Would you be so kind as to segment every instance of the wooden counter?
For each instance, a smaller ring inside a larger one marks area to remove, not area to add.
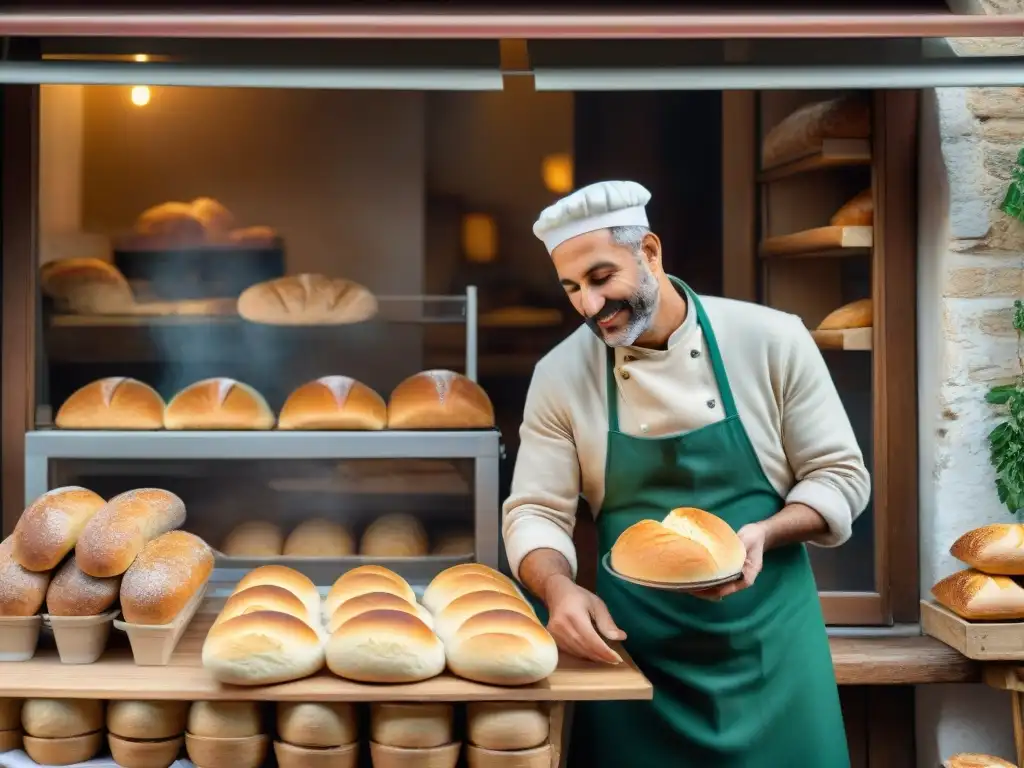
[[[981,682],[981,665],[968,659],[955,650],[931,637],[829,638],[838,682],[841,685],[909,685],[941,683]]]

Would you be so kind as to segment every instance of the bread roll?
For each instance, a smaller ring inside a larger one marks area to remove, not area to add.
[[[388,514],[375,519],[364,531],[360,543],[360,554],[367,557],[389,558],[410,557],[419,557],[427,555],[429,548],[429,539],[421,523],[414,516],[403,514]]]
[[[78,568],[75,556],[71,555],[55,573],[46,593],[46,612],[55,616],[96,616],[110,609],[118,599],[121,582],[121,577],[95,578],[84,573]]]
[[[229,233],[228,240],[233,244],[248,248],[263,249],[274,248],[277,244],[278,235],[273,228],[265,226],[252,226],[233,230]]]
[[[167,490],[148,488],[125,492],[111,499],[89,520],[74,546],[78,566],[85,573],[97,578],[105,578],[123,574],[129,567],[148,542],[165,533],[181,526],[186,520],[185,505],[179,497]]]
[[[224,555],[234,557],[276,557],[282,554],[284,543],[284,536],[282,530],[274,523],[267,521],[255,521],[244,521],[233,529],[225,539],[221,549]]]
[[[108,315],[129,311],[135,302],[129,283],[122,273],[110,263],[95,257],[61,259],[44,264],[40,271],[40,285],[42,292],[53,300],[58,310],[79,315]]]
[[[768,132],[762,143],[762,168],[768,169],[819,152],[825,139],[867,139],[871,133],[871,110],[866,99],[858,94],[808,104],[794,111]]]
[[[845,203],[830,219],[830,224],[834,226],[871,226],[873,222],[873,201],[871,189],[866,189]]]
[[[387,422],[387,407],[383,398],[376,392],[360,382],[346,376],[326,376],[303,385],[291,393],[284,404],[279,417],[278,428],[284,430],[383,430]]]
[[[265,584],[248,588],[234,593],[227,599],[215,622],[220,623],[242,615],[258,611],[272,611],[292,615],[310,625],[309,609],[295,594],[284,588]]]
[[[521,593],[512,581],[498,571],[476,563],[467,563],[458,565],[441,572],[428,585],[423,596],[423,604],[435,615],[455,599],[471,592],[482,591],[495,591],[516,597],[522,597]]]
[[[92,732],[103,728],[104,722],[103,701],[86,699],[27,699],[23,704],[21,714],[22,727],[26,734],[38,738],[67,738]]]
[[[206,229],[204,223],[196,214],[191,203],[178,202],[164,202],[143,211],[136,220],[134,229],[137,236],[134,241],[136,246],[163,250],[201,246],[206,240]]]
[[[358,729],[355,708],[352,704],[340,702],[330,703],[281,702],[277,705],[277,718],[278,734],[284,742],[294,745],[315,748],[328,748],[352,744],[358,740]]]
[[[347,621],[356,616],[372,610],[398,610],[417,617],[429,627],[434,628],[433,618],[424,607],[398,595],[385,592],[369,592],[348,599],[338,607],[330,616],[327,627],[328,633],[332,633]]]
[[[187,701],[110,701],[107,711],[107,729],[109,733],[126,739],[149,740],[169,739],[180,735],[185,732],[189,706]]]
[[[69,486],[48,491],[31,503],[18,520],[13,535],[13,557],[23,567],[32,571],[50,571],[56,567],[84,533],[88,523],[101,509],[105,503],[103,499],[92,491],[76,486]]]
[[[120,597],[124,620],[129,623],[152,625],[167,625],[176,617],[209,579],[214,565],[213,551],[201,538],[184,531],[171,531],[150,541],[125,573],[121,584]]]
[[[662,522],[644,520],[634,524],[621,533],[611,550],[611,566],[622,575],[646,581],[679,584],[708,581],[727,577],[740,572],[746,559],[746,547],[726,521],[710,513],[695,508],[680,508],[670,512]]]
[[[421,681],[438,675],[445,669],[445,653],[443,644],[430,628],[419,619],[404,612],[391,610],[377,610],[363,613],[349,620],[331,634],[326,647],[327,665],[332,672],[344,678],[366,683],[397,683]]]
[[[191,202],[191,214],[203,224],[206,240],[210,242],[224,242],[228,240],[229,234],[235,227],[234,218],[230,211],[217,200],[207,197],[198,197]]]
[[[321,557],[328,558],[349,556],[355,554],[355,543],[351,534],[345,526],[325,519],[317,518],[305,521],[295,528],[288,537],[284,545],[284,555],[291,557]]]
[[[251,587],[263,585],[277,586],[290,591],[298,597],[306,607],[311,621],[318,622],[321,614],[321,599],[318,589],[310,579],[298,571],[285,566],[275,565],[267,565],[252,570],[237,583],[235,590],[235,594]]]
[[[195,736],[210,738],[244,738],[258,735],[263,732],[258,702],[246,701],[196,701],[191,704],[188,715],[187,732]]]
[[[36,615],[43,603],[51,577],[51,572],[34,572],[23,568],[13,559],[14,539],[13,534],[0,542],[0,617],[26,617]]]
[[[134,379],[123,377],[110,377],[95,381],[75,391],[61,406],[56,415],[55,424],[59,429],[120,430],[157,430],[163,427],[164,402],[158,393],[150,386]]]
[[[943,762],[943,768],[1018,768],[1015,764],[994,756],[972,753],[961,753],[951,757],[947,760]]]
[[[873,303],[871,298],[854,301],[833,311],[818,325],[817,330],[839,330],[872,327],[873,319]]]
[[[975,569],[988,574],[1013,576],[1024,575],[1024,525],[1017,523],[989,525],[974,529],[966,533],[956,540],[949,550],[951,555]]]
[[[447,556],[472,555],[475,551],[475,536],[471,533],[465,534],[447,534],[440,537],[436,540],[431,551],[431,555],[438,556]]]
[[[440,702],[436,703],[372,703],[370,709],[371,741],[381,745],[409,749],[426,749],[439,747],[453,742],[453,730],[454,708],[450,703]]]
[[[447,642],[465,621],[475,615],[490,610],[508,610],[538,620],[531,606],[523,598],[496,591],[478,591],[465,594],[452,601],[436,615],[435,630],[441,640]]]
[[[450,370],[429,370],[414,375],[401,382],[392,393],[388,405],[388,429],[481,429],[495,427],[495,416],[493,406],[485,391],[477,384],[468,378]]]
[[[474,745],[490,750],[511,751],[530,749],[545,744],[549,735],[549,715],[544,705],[539,702],[471,702],[467,704],[467,740]]]
[[[249,287],[238,297],[238,315],[251,322],[273,325],[336,325],[362,322],[376,315],[378,308],[376,298],[367,288],[349,280],[331,278],[316,274],[302,274],[265,281]]]
[[[931,590],[938,602],[963,618],[970,620],[1013,620],[1024,619],[1024,589],[1014,579],[1004,576],[991,576],[972,569],[959,571],[937,582]]]
[[[493,610],[477,614],[465,621],[445,645],[448,666],[454,674],[481,683],[496,685],[522,685],[534,683],[547,678],[558,666],[558,650],[554,640],[544,627],[533,618],[509,610]]]
[[[406,580],[396,572],[386,567],[373,564],[354,567],[350,569],[337,578],[336,583],[361,576],[371,574],[385,577],[399,585],[407,585]]]
[[[380,592],[399,596],[411,604],[416,604],[416,596],[410,585],[404,581],[397,582],[388,576],[374,573],[360,573],[353,575],[344,575],[335,582],[332,586],[324,602],[324,615],[329,618],[334,615],[338,608],[345,602],[358,596],[373,592]]]
[[[21,726],[21,712],[23,700],[14,698],[0,698],[0,731],[16,730],[20,730]]]
[[[164,416],[164,427],[170,430],[268,430],[273,428],[275,419],[273,412],[261,394],[250,386],[229,378],[211,378],[194,383],[177,393],[167,406]]]
[[[320,635],[306,623],[291,615],[269,611],[261,611],[246,614],[217,624],[210,629],[202,647],[202,663],[219,682],[237,685],[265,685],[303,678],[319,671],[324,664],[324,652]]]

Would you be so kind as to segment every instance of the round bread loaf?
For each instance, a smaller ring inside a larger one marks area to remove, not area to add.
[[[871,226],[873,222],[873,201],[871,189],[866,189],[855,196],[846,203],[831,217],[830,222],[831,226]]]
[[[502,751],[519,751],[539,746],[547,741],[549,734],[549,714],[541,702],[471,702],[467,704],[467,717],[466,721],[467,739],[470,743],[486,749]]]
[[[14,698],[0,698],[0,731],[19,730],[21,727],[21,712],[23,700]]]
[[[453,636],[464,622],[473,616],[491,610],[509,610],[537,620],[536,616],[531,606],[522,598],[497,591],[483,590],[465,594],[451,602],[436,615],[435,630],[440,638],[446,642]]]
[[[496,685],[522,685],[534,683],[547,678],[558,666],[558,649],[553,638],[535,619],[508,610],[493,610],[478,614],[466,620],[446,645],[447,664],[454,674],[481,683]]]
[[[274,248],[277,244],[277,232],[271,227],[259,225],[234,229],[229,233],[228,240],[233,244],[248,248],[265,249]]]
[[[303,678],[319,671],[324,665],[324,652],[320,635],[304,621],[288,614],[269,611],[257,611],[218,623],[210,629],[202,647],[202,663],[219,682],[238,685],[265,685]]]
[[[631,526],[621,533],[611,550],[611,566],[622,575],[646,581],[679,584],[714,580],[740,573],[746,558],[746,547],[729,525],[713,514],[695,508],[680,508],[670,512],[662,522],[643,520]]]
[[[100,700],[80,699],[26,699],[23,704],[21,712],[22,727],[26,734],[38,738],[67,738],[93,732],[104,727],[104,702]]]
[[[844,330],[848,329],[872,327],[873,323],[873,300],[868,298],[851,302],[835,310],[825,317],[818,326],[816,330]]]
[[[242,615],[258,611],[271,611],[289,614],[309,624],[310,622],[309,609],[295,594],[284,588],[265,584],[248,588],[234,593],[227,599],[215,622],[220,623]]]
[[[107,711],[107,730],[113,735],[128,739],[149,740],[169,739],[184,733],[190,704],[184,701],[125,701],[110,701]]]
[[[375,519],[363,532],[360,544],[360,552],[361,556],[382,558],[421,557],[427,555],[429,550],[429,539],[423,526],[415,517],[405,514],[388,514]]]
[[[19,518],[13,533],[13,555],[17,563],[30,571],[51,571],[72,550],[87,528],[87,523],[104,507],[105,501],[92,491],[76,486],[69,486],[48,491],[31,503]]]
[[[493,428],[496,423],[493,406],[485,391],[477,384],[465,376],[449,370],[429,370],[414,375],[401,382],[391,394],[388,404],[388,429],[478,429]]]
[[[103,260],[90,257],[81,258],[75,257],[48,262],[40,268],[40,288],[45,295],[53,299],[58,310],[80,315],[104,315],[130,311],[134,303],[132,291],[125,277],[115,266]]]
[[[338,523],[320,518],[314,518],[299,524],[289,535],[284,545],[283,554],[289,557],[314,557],[331,558],[355,555],[355,545],[352,535],[346,527]]]
[[[61,429],[96,430],[158,430],[162,428],[165,404],[158,392],[147,384],[131,378],[121,377],[109,377],[92,382],[77,390],[61,405],[55,418],[55,425]]]
[[[253,285],[241,293],[238,300],[238,314],[250,322],[274,325],[336,325],[362,322],[376,315],[378,307],[376,298],[366,287],[346,279],[335,279],[316,274],[301,274],[278,278]]]
[[[214,567],[214,552],[201,538],[184,531],[171,531],[156,538],[149,542],[125,573],[121,584],[120,595],[121,607],[125,622],[137,624],[162,625],[170,623],[184,608],[208,580]]]
[[[420,618],[429,627],[433,628],[433,619],[423,606],[410,601],[404,597],[385,592],[369,592],[348,599],[333,612],[328,622],[327,630],[330,634],[353,617],[372,610],[398,610]]]
[[[284,536],[282,530],[275,523],[268,521],[251,520],[242,522],[230,531],[223,543],[221,549],[224,555],[234,557],[276,557],[282,554],[284,543]]]
[[[1017,523],[998,523],[975,528],[961,535],[950,547],[950,554],[967,565],[977,570],[990,575],[1024,576],[1024,525]]]
[[[205,228],[203,223],[195,214],[191,203],[172,201],[154,206],[144,211],[137,217],[134,229],[137,234],[155,239],[153,244],[162,247],[188,247],[202,244],[205,239]]]
[[[185,505],[179,497],[166,490],[148,488],[130,491],[113,497],[89,520],[75,544],[75,551],[78,567],[85,573],[97,578],[106,578],[123,574],[134,561],[146,543],[167,532],[180,527],[186,520]]]
[[[47,613],[56,616],[96,616],[108,610],[118,600],[121,581],[121,577],[95,578],[84,573],[78,567],[73,553],[55,573],[46,593],[46,603]]]
[[[362,573],[357,575],[347,575],[337,580],[331,588],[324,602],[324,616],[328,618],[334,615],[340,605],[355,597],[372,592],[382,592],[391,594],[401,597],[412,604],[416,603],[415,593],[406,581],[397,582],[387,576],[373,573]]]
[[[0,542],[0,617],[26,617],[36,615],[43,604],[51,576],[51,571],[29,571],[16,562],[13,556],[14,544],[14,534]]]
[[[472,555],[475,551],[475,547],[476,543],[473,534],[446,534],[439,537],[435,542],[431,551],[431,555],[438,556],[447,556]]]
[[[432,703],[372,703],[370,709],[371,741],[382,745],[407,749],[426,749],[440,747],[453,741],[453,730],[454,708],[451,703]]]
[[[291,393],[284,404],[279,416],[278,428],[284,430],[380,430],[385,428],[387,421],[387,407],[383,398],[375,391],[354,379],[343,376],[326,376],[305,384]]]
[[[358,740],[358,728],[355,708],[352,704],[340,702],[329,703],[281,702],[277,706],[277,724],[279,737],[288,744],[313,748],[328,748],[352,744]]]
[[[273,428],[275,420],[274,414],[262,395],[254,388],[230,378],[212,378],[199,381],[178,392],[166,407],[164,415],[164,427],[169,430],[268,430]]]
[[[296,570],[285,566],[275,565],[267,565],[252,570],[237,583],[235,590],[235,594],[251,587],[263,585],[277,586],[285,589],[296,595],[306,607],[311,621],[319,622],[321,614],[321,600],[319,592],[316,586],[308,577]]]
[[[930,590],[939,603],[968,621],[1014,621],[1024,619],[1024,589],[1018,581],[1010,577],[989,575],[973,569],[963,569],[940,580]]]
[[[367,683],[394,683],[413,682],[433,678],[445,669],[445,653],[443,644],[430,628],[419,619],[402,611],[376,610],[360,614],[348,621],[331,634],[326,647],[327,665],[332,672],[344,678]]]
[[[350,569],[337,578],[335,584],[357,577],[369,574],[384,576],[390,579],[397,584],[402,585],[407,585],[406,580],[396,572],[390,569],[379,565],[370,564],[363,565]]]
[[[258,702],[240,701],[196,701],[191,704],[188,715],[187,730],[191,735],[210,738],[244,738],[262,734],[262,727]]]
[[[230,211],[217,200],[207,197],[200,197],[193,200],[191,204],[191,212],[203,225],[207,241],[216,243],[228,241],[229,233],[235,228],[235,220]]]
[[[495,591],[521,598],[521,594],[517,587],[500,574],[483,572],[465,571],[447,575],[441,573],[428,585],[423,597],[423,603],[435,616],[454,600],[467,594],[480,591]]]

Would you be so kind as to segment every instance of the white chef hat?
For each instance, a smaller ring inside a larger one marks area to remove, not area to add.
[[[576,236],[606,228],[622,226],[649,226],[645,207],[652,194],[640,184],[630,181],[603,181],[586,186],[557,201],[542,212],[533,227],[534,234],[543,241],[549,253],[562,243]]]

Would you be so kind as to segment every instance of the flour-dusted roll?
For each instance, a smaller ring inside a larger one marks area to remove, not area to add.
[[[545,679],[558,667],[558,648],[550,634],[533,618],[509,610],[492,610],[477,614],[464,622],[445,646],[448,666],[455,675],[477,682],[495,685],[526,685]]]
[[[299,524],[289,535],[283,546],[283,555],[290,557],[311,557],[334,558],[354,555],[356,550],[354,539],[348,528],[338,523],[320,518],[314,518]]]
[[[482,429],[495,427],[495,416],[493,406],[485,391],[476,383],[465,376],[449,370],[428,370],[414,375],[401,382],[391,394],[388,404],[388,429]]]
[[[953,756],[943,762],[943,768],[1018,768],[1015,764],[998,757],[983,754],[973,753],[960,753]]]
[[[121,583],[120,598],[124,620],[129,623],[153,625],[168,624],[178,615],[210,577],[214,564],[213,551],[201,538],[184,531],[171,531],[149,541],[124,575]]]
[[[77,390],[60,406],[55,418],[55,425],[61,429],[88,430],[160,430],[163,426],[165,403],[157,391],[143,382],[128,377],[108,377],[92,382]]]
[[[495,591],[516,597],[523,597],[515,584],[508,577],[494,569],[474,563],[455,565],[438,574],[427,587],[423,596],[423,604],[435,615],[455,599],[472,592],[481,591]]]
[[[195,701],[189,708],[187,724],[187,732],[195,736],[210,738],[244,738],[258,735],[263,732],[259,703],[251,701]]]
[[[873,199],[871,189],[866,189],[855,196],[846,203],[831,217],[830,222],[831,226],[871,226],[873,222]]]
[[[280,527],[273,522],[267,521],[252,520],[240,523],[231,530],[225,538],[221,546],[221,550],[224,555],[232,557],[276,557],[281,555],[284,547],[284,534]]]
[[[276,706],[278,732],[280,739],[289,744],[312,748],[328,748],[352,744],[358,740],[358,722],[354,704],[342,702],[279,702]]]
[[[30,571],[22,567],[13,557],[14,534],[0,541],[0,617],[26,617],[36,615],[43,603],[51,577],[51,571]]]
[[[429,539],[424,527],[415,517],[405,514],[387,514],[376,519],[365,529],[361,538],[359,550],[362,556],[384,558],[421,557],[427,555],[429,550]]]
[[[273,325],[336,325],[362,322],[375,316],[378,309],[377,300],[367,288],[350,280],[333,278],[317,274],[301,274],[273,279],[251,286],[241,293],[238,300],[238,315],[251,322]]]
[[[259,611],[270,611],[288,614],[300,619],[308,624],[311,623],[308,606],[292,592],[282,587],[265,584],[234,592],[226,601],[214,623],[220,623],[242,615]]]
[[[55,568],[84,534],[88,524],[103,507],[106,502],[98,495],[87,489],[75,486],[69,486],[48,491],[31,503],[21,515],[12,534],[14,559],[23,567],[32,571],[49,571]]]
[[[236,380],[222,377],[202,380],[191,385],[178,392],[167,405],[164,415],[164,427],[169,430],[268,430],[274,428],[275,416],[263,396],[254,388]]]
[[[202,663],[219,682],[237,685],[265,685],[303,678],[319,671],[324,665],[324,650],[320,634],[305,622],[295,616],[271,611],[260,611],[245,614],[217,624],[210,629],[202,647]]]
[[[235,594],[251,587],[263,585],[277,586],[290,591],[298,597],[306,607],[311,622],[319,622],[321,614],[321,600],[319,592],[316,586],[308,577],[296,570],[285,566],[275,565],[267,565],[252,570],[237,583],[235,590]]]
[[[817,330],[842,330],[871,327],[873,323],[873,299],[867,298],[851,302],[838,308],[825,317],[817,327]]]
[[[501,592],[488,590],[467,593],[452,601],[437,614],[435,621],[435,630],[440,638],[446,642],[452,637],[466,620],[480,613],[491,610],[509,610],[537,620],[535,613],[530,605],[522,598]]]
[[[185,732],[189,707],[189,703],[184,701],[132,700],[110,701],[107,710],[106,720],[108,732],[122,738],[140,740],[157,740],[173,738]]]
[[[328,621],[327,628],[328,633],[332,633],[347,621],[356,616],[372,610],[398,610],[420,618],[429,627],[434,628],[434,621],[431,615],[424,607],[401,596],[385,592],[371,592],[359,595],[346,600],[332,613]]]
[[[125,492],[111,499],[90,519],[75,544],[75,552],[78,566],[85,573],[100,579],[124,574],[147,542],[182,525],[186,518],[185,505],[179,497],[167,490],[147,488]]]
[[[416,604],[416,596],[410,585],[406,581],[397,582],[388,576],[374,573],[360,573],[353,575],[344,575],[336,581],[329,591],[324,603],[324,616],[329,619],[343,603],[355,597],[372,592],[382,592],[392,594],[400,597],[412,604]]]
[[[549,735],[549,715],[543,703],[524,701],[520,702],[467,702],[466,719],[466,739],[472,744],[489,750],[513,751],[530,749],[545,744]]]
[[[38,738],[67,738],[93,732],[104,727],[104,702],[100,700],[80,699],[26,699],[23,704],[21,712],[22,727],[27,735]]]
[[[327,666],[335,675],[352,680],[369,683],[403,683],[421,681],[438,675],[445,669],[445,650],[440,640],[426,624],[416,617],[402,611],[388,610],[377,610],[363,613],[349,620],[332,633],[326,647]]]
[[[634,524],[621,533],[611,549],[611,566],[622,575],[646,581],[666,583],[683,583],[709,581],[740,573],[746,558],[746,548],[729,524],[713,514],[695,508],[679,508],[669,513],[663,521],[644,520]]]
[[[377,744],[406,749],[427,749],[439,747],[451,743],[453,739],[454,706],[450,703],[440,702],[404,703],[373,703],[370,707],[370,719],[371,741]]]
[[[45,295],[53,299],[56,307],[59,311],[82,315],[112,315],[130,311],[134,304],[134,298],[127,279],[115,266],[101,259],[90,257],[75,257],[47,262],[40,269],[40,288]]]
[[[1024,525],[1017,523],[987,525],[971,530],[959,537],[950,548],[950,554],[975,569],[984,573],[995,575],[1017,576],[1024,575]]]
[[[1024,589],[1014,579],[1004,576],[991,576],[972,569],[959,571],[937,582],[932,588],[931,592],[938,602],[965,619],[987,621],[1024,619]]]
[[[364,384],[346,376],[326,376],[305,384],[292,392],[283,405],[278,420],[278,430],[380,430],[385,428],[387,421],[387,404],[379,394]]]
[[[75,556],[71,555],[55,573],[46,592],[46,612],[55,616],[96,616],[110,609],[118,599],[122,577],[97,578],[87,575],[78,568]]]

